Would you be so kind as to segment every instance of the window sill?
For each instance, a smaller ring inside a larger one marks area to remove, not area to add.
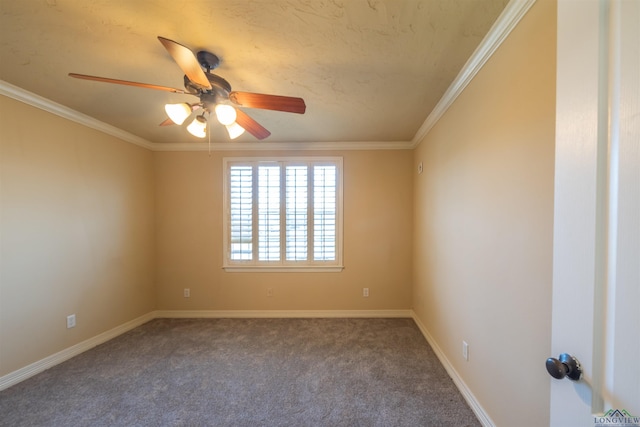
[[[265,272],[276,273],[280,273],[284,272],[289,273],[307,272],[322,273],[341,272],[344,268],[344,266],[305,266],[301,267],[289,266],[276,266],[272,267],[264,266],[224,266],[223,269],[227,272],[243,272],[260,273]]]

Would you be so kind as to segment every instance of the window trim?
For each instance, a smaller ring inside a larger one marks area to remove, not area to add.
[[[344,269],[343,260],[343,217],[344,213],[343,204],[343,157],[316,157],[310,156],[306,157],[285,156],[281,157],[223,157],[223,213],[222,217],[223,233],[223,253],[222,268],[228,272],[339,272]],[[261,262],[255,258],[250,261],[231,261],[230,256],[230,170],[232,164],[249,163],[261,163],[284,162],[285,164],[308,163],[319,165],[323,163],[336,165],[336,260],[329,262],[318,261],[296,262],[281,260],[270,265],[265,262]]]

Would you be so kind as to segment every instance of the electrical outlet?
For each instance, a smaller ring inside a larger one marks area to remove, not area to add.
[[[270,288],[267,288],[266,292],[266,296],[269,297],[273,297],[274,295],[274,289],[272,287],[268,287]]]
[[[190,298],[190,290],[189,288],[185,288],[184,291],[184,298]]]
[[[66,320],[67,322],[67,328],[74,328],[76,325],[76,315],[74,314],[70,314],[72,315],[67,316]]]
[[[363,288],[363,297],[369,297],[369,288]]]
[[[462,345],[462,349],[463,357],[467,362],[469,359],[469,346],[467,342],[463,340]]]

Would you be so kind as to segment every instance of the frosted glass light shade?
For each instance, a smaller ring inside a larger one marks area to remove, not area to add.
[[[178,104],[165,104],[165,110],[168,116],[175,124],[180,125],[188,118],[192,111],[192,107],[185,103],[180,103]]]
[[[242,135],[245,131],[246,130],[235,122],[231,123],[233,124],[226,125],[226,128],[228,132],[231,139],[234,139]]]
[[[236,113],[235,108],[229,105],[223,104],[219,104],[215,106],[215,111],[218,121],[222,124],[226,126],[231,125],[235,122],[236,118]]]
[[[206,128],[207,124],[206,119],[202,116],[197,116],[187,127],[188,132],[197,137],[202,138],[206,137]]]

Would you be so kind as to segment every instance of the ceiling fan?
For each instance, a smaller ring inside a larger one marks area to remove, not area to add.
[[[69,73],[69,77],[152,89],[196,96],[200,101],[192,103],[166,104],[165,109],[169,118],[160,124],[162,126],[176,124],[181,125],[194,111],[197,115],[187,127],[188,131],[195,136],[202,138],[206,137],[207,121],[205,113],[209,116],[215,114],[219,122],[226,127],[231,139],[235,139],[242,134],[245,130],[261,141],[271,135],[268,130],[237,107],[242,107],[262,109],[302,114],[307,110],[303,98],[234,91],[225,79],[210,72],[219,66],[220,60],[215,54],[205,51],[200,51],[195,55],[189,48],[172,40],[158,36],[159,40],[185,74],[184,79],[185,90],[156,85],[74,73]]]

